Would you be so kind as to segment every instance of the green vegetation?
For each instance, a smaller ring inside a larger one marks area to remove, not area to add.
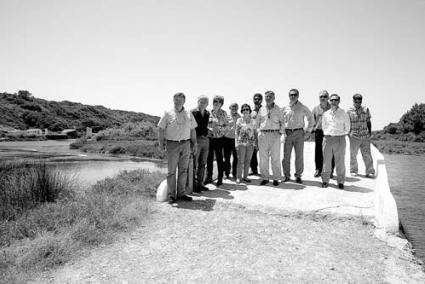
[[[421,103],[422,104],[416,104],[407,112],[403,115],[398,123],[391,123],[382,130],[380,131],[374,131],[372,137],[372,142],[381,152],[386,153],[418,154],[425,154],[425,104]]]
[[[129,122],[120,127],[110,128],[100,131],[94,136],[92,140],[88,140],[84,138],[79,139],[75,142],[71,144],[71,148],[78,148],[83,152],[117,154],[122,154],[140,157],[162,159],[165,155],[158,149],[157,134],[157,127],[145,122],[137,122],[139,123]]]
[[[130,229],[139,224],[149,216],[150,197],[155,195],[155,190],[165,175],[158,173],[151,173],[141,170],[128,172],[124,171],[116,177],[103,180],[85,190],[80,187],[75,186],[71,189],[65,185],[62,189],[60,183],[55,185],[52,195],[39,193],[43,187],[43,181],[32,188],[34,192],[18,197],[25,204],[27,197],[30,203],[34,200],[33,196],[39,195],[43,198],[22,210],[11,209],[6,218],[0,219],[0,272],[1,280],[9,283],[24,282],[31,273],[63,264],[86,248],[112,240],[116,232]],[[27,168],[24,163],[21,167],[15,166],[2,174],[1,186],[11,185],[18,189],[21,182],[13,178]],[[44,171],[42,164],[39,168]],[[62,176],[61,181],[66,180]]]
[[[92,106],[66,101],[58,102],[39,99],[32,96],[30,92],[26,91],[20,91],[16,94],[0,93],[0,126],[18,129],[38,128],[43,129],[47,128],[51,131],[59,131],[66,129],[74,128],[80,131],[85,131],[86,127],[91,127],[94,133],[107,128],[119,126],[127,122],[143,122],[155,126],[160,118],[140,113],[109,109],[102,106]]]

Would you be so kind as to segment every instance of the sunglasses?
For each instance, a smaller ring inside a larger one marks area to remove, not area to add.
[[[328,98],[328,96],[320,96],[320,98]]]
[[[219,103],[221,102],[217,100],[213,100],[213,103]]]
[[[244,111],[249,111],[251,109],[245,108],[244,108],[240,110],[243,112]]]
[[[289,94],[289,96],[293,97],[294,96],[298,96],[298,94]]]
[[[340,101],[337,99],[330,99],[331,103],[333,101]]]

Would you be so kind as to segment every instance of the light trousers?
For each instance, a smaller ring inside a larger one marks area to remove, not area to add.
[[[189,140],[181,142],[178,142],[167,140],[166,149],[167,150],[168,168],[167,182],[168,190],[168,196],[175,198],[176,196],[176,188],[177,190],[177,197],[185,195],[186,184],[187,180],[187,171],[189,162],[190,148],[190,144]],[[176,183],[176,171],[178,167],[178,171],[177,184]]]
[[[277,180],[281,179],[280,147],[281,149],[280,136],[281,136],[279,132],[260,132],[258,138],[259,149],[260,171],[262,178],[268,180],[272,179]],[[270,159],[271,161],[272,174],[270,176],[269,167]]]
[[[350,172],[353,173],[358,173],[358,168],[357,155],[359,150],[359,148],[362,155],[365,166],[366,171],[365,174],[375,174],[375,171],[373,165],[373,161],[371,153],[371,145],[370,138],[358,139],[360,138],[350,137]]]
[[[287,134],[284,145],[284,157],[282,162],[284,169],[284,176],[290,178],[291,174],[290,173],[290,166],[292,149],[295,148],[295,177],[301,177],[304,170],[303,154],[304,144],[304,130],[300,129],[292,132],[288,131],[286,132]]]
[[[245,178],[247,179],[250,166],[251,159],[253,155],[254,147],[251,145],[239,145],[235,148],[237,149],[237,154],[239,158],[237,166],[237,175],[236,175],[238,179]]]
[[[339,136],[333,136],[325,135],[323,142],[323,150],[324,162],[323,169],[321,177],[322,177],[322,181],[328,183],[330,179],[330,177],[332,166],[332,156],[335,160],[335,168],[337,176],[337,180],[338,184],[344,184],[345,180],[346,171],[345,166],[345,158],[346,144],[345,135]]]

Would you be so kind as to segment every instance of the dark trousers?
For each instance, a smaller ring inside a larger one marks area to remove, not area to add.
[[[258,173],[258,163],[257,156],[258,150],[255,148],[254,148],[250,164],[251,169],[252,173],[257,175]]]
[[[224,167],[224,172],[226,176],[229,176],[231,171],[233,177],[236,178],[237,170],[238,157],[237,152],[235,146],[235,139],[233,138],[224,137]],[[233,156],[233,160],[231,163],[231,156]]]
[[[317,170],[321,173],[323,170],[323,162],[324,164],[323,157],[323,143],[324,135],[323,130],[319,129],[315,129],[315,164],[316,170]],[[331,173],[333,173],[335,166],[335,161],[334,157],[332,157],[331,168]]]
[[[208,180],[212,180],[213,172],[213,168],[214,154],[216,159],[218,171],[218,175],[217,177],[219,181],[223,180],[224,167],[223,156],[224,140],[224,136],[220,138],[208,138],[210,139],[209,150],[207,161],[207,178]]]

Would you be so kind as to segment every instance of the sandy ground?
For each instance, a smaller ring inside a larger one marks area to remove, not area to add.
[[[354,218],[336,218],[329,215],[306,215],[275,210],[269,213],[263,211],[251,210],[243,206],[220,202],[210,199],[182,202],[175,207],[162,203],[153,203],[153,214],[148,222],[130,234],[124,234],[114,244],[93,250],[90,254],[67,264],[63,267],[40,276],[30,283],[284,283],[424,283],[425,278],[420,266],[414,263],[409,251],[393,248],[374,237],[374,228]]]

